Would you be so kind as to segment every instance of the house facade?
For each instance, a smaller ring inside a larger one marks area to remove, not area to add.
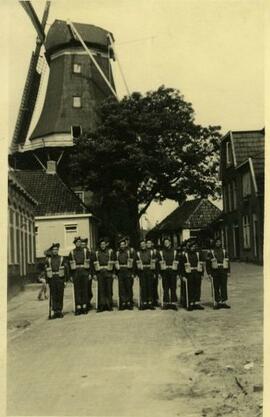
[[[178,246],[183,242],[189,239],[200,239],[204,236],[204,232],[208,226],[211,223],[220,216],[221,210],[207,199],[197,198],[199,199],[187,200],[184,202],[161,222],[150,231],[146,236],[152,239],[158,244],[160,245],[165,236],[169,236],[173,243],[174,247]]]
[[[227,248],[231,258],[249,262],[263,263],[264,210],[264,141],[265,139],[264,130],[258,131],[231,131],[226,134],[221,141],[220,154],[220,178],[222,182],[223,204],[223,219],[220,231],[223,242]]]
[[[60,242],[60,254],[66,256],[74,246],[73,243],[74,237],[80,235],[81,237],[88,238],[90,249],[95,248],[97,239],[98,221],[81,200],[63,181],[56,172],[56,164],[52,161],[48,162],[47,170],[30,171],[22,170],[14,170],[15,175],[29,193],[36,199],[38,203],[35,210],[35,229],[36,257],[38,261],[44,258],[44,252],[51,246],[52,242]]]
[[[18,180],[13,172],[9,170],[8,177],[8,280],[7,285],[8,293],[8,297],[14,295],[23,288],[27,279],[35,274],[35,260],[36,256],[35,245],[35,220],[34,216],[36,207],[38,203],[26,190]]]

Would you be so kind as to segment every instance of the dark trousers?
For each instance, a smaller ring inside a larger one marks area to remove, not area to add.
[[[63,308],[64,287],[64,278],[56,277],[52,277],[49,282],[51,297],[52,306],[52,310],[55,312],[62,312]]]
[[[74,289],[75,307],[80,306],[87,305],[89,297],[88,296],[88,279],[89,273],[86,269],[82,268],[79,268],[74,271],[73,279]]]
[[[112,276],[112,272],[110,272],[106,270],[103,270],[97,273],[98,285],[98,307],[100,308],[107,307],[111,308],[113,306],[112,293],[113,280]]]
[[[148,269],[145,269],[140,272],[139,281],[140,279],[140,285],[141,301],[142,303],[153,302],[153,282],[155,278],[155,274],[152,270]]]
[[[132,301],[132,288],[133,282],[132,273],[130,270],[126,269],[120,269],[118,273],[119,294],[119,301],[121,306],[124,303],[131,303]]]
[[[190,273],[186,273],[185,276],[185,280],[184,280],[182,285],[181,286],[181,297],[183,306],[188,307],[190,304],[200,300],[201,286],[201,273],[195,270]],[[187,290],[188,296],[188,304],[187,301],[186,292]],[[187,284],[187,289],[186,287]],[[183,290],[183,295],[182,293]]]
[[[171,269],[168,269],[161,272],[162,276],[163,296],[163,301],[164,303],[177,302],[176,288],[177,280],[176,275],[177,277],[177,273]]]
[[[222,270],[217,270],[212,272],[214,291],[214,296],[215,300],[217,303],[221,301],[224,302],[228,299],[227,288],[227,282],[228,276],[226,271]]]
[[[153,301],[156,302],[159,300],[158,287],[158,278],[156,274],[154,274],[153,287]]]

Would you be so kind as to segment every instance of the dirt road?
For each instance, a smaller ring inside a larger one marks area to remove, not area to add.
[[[70,285],[66,290],[65,303],[66,314],[63,320],[46,321],[46,304],[34,300],[32,293],[22,295],[28,302],[12,301],[9,316],[8,377],[8,415],[106,416],[209,417],[229,416],[238,417],[256,417],[262,414],[262,298],[262,268],[254,265],[233,264],[232,277],[229,288],[232,310],[213,311],[208,303],[210,296],[209,281],[203,281],[203,299],[206,310],[189,312],[182,309],[176,311],[128,311],[97,314],[93,311],[86,316],[75,317],[72,313],[72,294]],[[24,329],[15,327],[22,319],[31,324]]]

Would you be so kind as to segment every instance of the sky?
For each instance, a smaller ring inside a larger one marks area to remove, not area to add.
[[[145,92],[163,85],[179,89],[187,101],[192,103],[196,116],[196,122],[205,125],[220,125],[224,134],[229,130],[240,130],[259,129],[264,126],[264,14],[263,1],[237,0],[97,0],[54,0],[51,5],[47,28],[56,18],[97,25],[109,30],[114,34],[117,52],[130,90]],[[5,31],[4,35],[8,64],[8,107],[7,137],[11,137],[14,128],[31,52],[35,45],[35,31],[26,13],[16,0],[1,0],[0,5],[0,14],[5,16],[1,31]],[[167,202],[162,206],[153,204],[148,211],[148,219],[152,225],[165,216],[177,205],[172,202]],[[114,76],[119,97],[127,93],[117,68],[114,64]],[[31,1],[39,17],[41,17],[45,1]]]

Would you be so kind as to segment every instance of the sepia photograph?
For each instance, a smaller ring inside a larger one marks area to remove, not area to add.
[[[267,417],[264,405],[264,305],[265,165],[265,2],[252,0],[53,0],[13,1],[1,0],[0,11],[3,18],[2,40],[7,52],[7,79],[2,81],[8,92],[5,108],[8,115],[6,125],[6,202],[2,202],[7,218],[3,229],[6,272],[4,291],[6,316],[5,337],[5,416],[175,417]]]

